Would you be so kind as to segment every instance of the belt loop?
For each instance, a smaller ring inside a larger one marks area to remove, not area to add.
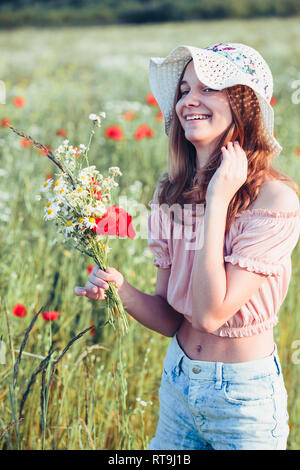
[[[215,385],[215,389],[221,389],[222,387],[222,369],[223,363],[217,362],[216,361],[215,370],[215,378],[216,380]]]

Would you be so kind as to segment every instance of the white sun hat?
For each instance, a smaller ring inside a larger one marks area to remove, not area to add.
[[[149,80],[151,90],[164,116],[165,131],[168,136],[170,126],[173,116],[173,103],[177,84],[184,67],[190,59],[193,59],[195,71],[199,80],[206,86],[219,90],[239,84],[249,86],[256,94],[261,110],[264,132],[275,153],[279,154],[282,148],[274,136],[274,112],[270,103],[273,93],[273,80],[271,70],[261,55],[252,47],[239,43],[217,43],[204,49],[183,45],[179,46],[172,50],[166,58],[151,58],[149,66]]]

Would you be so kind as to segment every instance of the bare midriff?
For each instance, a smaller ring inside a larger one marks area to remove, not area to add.
[[[256,335],[244,337],[222,337],[209,333],[202,332],[193,328],[191,323],[185,318],[177,333],[177,339],[181,348],[190,359],[202,361],[230,363],[244,362],[256,360],[269,356],[274,352],[274,345],[273,328]]]

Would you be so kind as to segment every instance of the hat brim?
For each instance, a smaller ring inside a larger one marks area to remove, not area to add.
[[[149,81],[151,90],[163,114],[166,134],[169,135],[169,131],[174,111],[173,107],[176,88],[181,74],[185,66],[191,58],[193,59],[195,71],[198,78],[204,85],[214,89],[219,90],[238,84],[246,85],[253,89],[258,99],[261,110],[265,133],[274,150],[278,155],[283,149],[274,137],[274,113],[273,109],[266,99],[255,85],[251,76],[243,71],[233,62],[222,55],[210,50],[183,45],[174,48],[166,58],[159,58],[151,57],[149,65]]]

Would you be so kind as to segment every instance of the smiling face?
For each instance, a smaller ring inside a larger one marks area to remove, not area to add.
[[[202,150],[206,147],[212,152],[219,138],[232,122],[232,115],[228,98],[225,90],[214,90],[207,87],[199,81],[194,69],[193,59],[186,67],[180,86],[179,98],[175,110],[182,127],[185,133],[185,138],[193,144],[198,151]]]

